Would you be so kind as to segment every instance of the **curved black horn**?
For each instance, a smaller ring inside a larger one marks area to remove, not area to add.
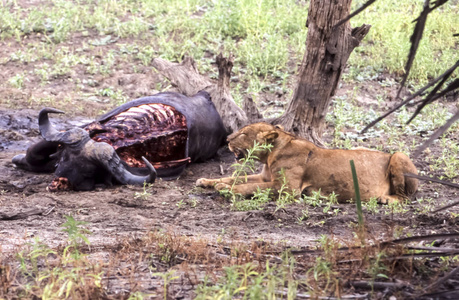
[[[150,172],[149,176],[148,174],[148,179],[147,179],[143,182],[153,183],[155,182],[157,175],[156,169],[154,167],[144,156],[142,156],[142,160],[143,160],[147,167]]]
[[[53,108],[43,108],[39,113],[39,129],[42,136],[45,140],[53,142],[60,142],[62,138],[63,134],[63,133],[58,131],[54,128],[50,122],[48,117],[48,113],[55,113],[64,114],[64,112]]]
[[[142,155],[142,158],[146,165],[149,172],[149,174],[145,176],[137,175],[134,174],[128,170],[114,150],[113,151],[109,160],[102,159],[102,161],[108,170],[116,180],[122,184],[126,184],[141,185],[145,183],[154,183],[157,176],[156,170],[152,164],[144,157]],[[109,148],[114,149],[112,147],[104,143],[99,143],[111,147]],[[99,151],[102,151],[99,153],[103,153],[102,146]],[[111,151],[106,148],[105,150]]]

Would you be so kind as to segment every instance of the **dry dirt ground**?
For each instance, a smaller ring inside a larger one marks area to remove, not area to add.
[[[165,230],[177,234],[204,240],[215,245],[219,240],[270,243],[301,248],[315,247],[321,235],[332,235],[344,241],[352,239],[357,217],[354,204],[343,204],[332,207],[339,210],[336,215],[332,212],[323,213],[322,208],[310,208],[309,218],[299,222],[304,205],[292,204],[278,210],[274,203],[267,205],[264,210],[240,212],[231,210],[229,201],[215,192],[195,188],[197,178],[228,176],[235,158],[226,148],[222,148],[216,157],[204,163],[191,164],[177,181],[157,181],[152,187],[122,186],[99,188],[90,192],[67,192],[49,193],[46,188],[53,178],[52,174],[36,174],[17,169],[11,162],[12,156],[25,152],[28,146],[38,138],[37,114],[40,108],[36,103],[29,108],[30,98],[51,94],[62,99],[68,97],[68,102],[60,103],[58,108],[69,111],[70,115],[52,119],[57,127],[64,129],[90,122],[94,117],[94,111],[113,108],[113,103],[85,102],[77,96],[72,96],[75,92],[68,79],[72,77],[83,79],[87,76],[77,70],[76,74],[55,78],[47,85],[41,84],[38,79],[32,79],[24,83],[24,88],[20,90],[1,86],[0,95],[4,104],[0,110],[0,254],[5,258],[36,238],[53,247],[66,245],[68,238],[61,226],[65,221],[65,216],[72,215],[76,220],[87,222],[86,228],[90,231],[91,252],[93,256],[106,256],[108,249],[115,249],[124,239],[139,237],[149,231]],[[459,207],[433,214],[422,210],[423,205],[415,201],[407,205],[404,213],[389,213],[385,210],[375,214],[365,214],[369,233],[376,239],[388,239],[406,236],[455,232],[459,232],[459,219],[451,213],[459,213]],[[165,80],[149,68],[134,73],[127,62],[120,62],[111,76],[95,79],[98,90],[112,85],[123,89],[130,99],[155,92],[154,87]],[[457,190],[436,184],[422,182],[417,198],[438,196],[438,206],[457,200]],[[34,67],[20,62],[8,61],[1,65],[1,78],[4,83],[16,71]],[[13,43],[0,45],[0,52],[11,51],[22,46]],[[429,170],[421,158],[415,162],[419,170]],[[122,284],[111,284],[110,294],[122,289]],[[442,243],[449,247],[459,247],[458,243],[453,240]],[[78,47],[79,40],[77,36],[70,47]],[[188,291],[179,297],[189,298],[192,293]],[[44,101],[43,106],[52,104]],[[86,87],[90,92],[92,87]]]
[[[37,139],[37,110],[27,109],[22,110],[0,109],[1,134],[0,143],[2,150],[0,156],[0,236],[1,252],[5,257],[37,238],[52,247],[65,246],[68,239],[61,226],[66,221],[65,216],[72,215],[76,220],[87,222],[86,228],[90,231],[91,255],[107,256],[107,249],[116,248],[123,240],[142,236],[149,231],[163,230],[217,244],[221,240],[250,243],[262,241],[288,247],[309,248],[315,246],[321,235],[332,235],[344,242],[352,239],[355,228],[349,225],[357,222],[354,204],[343,204],[332,207],[341,209],[338,214],[323,213],[321,208],[310,208],[310,217],[302,222],[298,222],[303,206],[294,203],[277,211],[274,203],[268,205],[264,210],[241,212],[231,210],[229,201],[215,192],[195,188],[195,181],[201,177],[216,177],[230,175],[234,157],[226,148],[222,148],[216,157],[207,162],[191,164],[177,181],[158,181],[144,193],[144,188],[136,186],[118,186],[107,188],[100,188],[90,192],[65,192],[49,193],[46,188],[53,178],[53,174],[36,174],[17,169],[10,161],[14,155],[25,151],[28,145]],[[459,228],[459,221],[450,213],[459,211],[455,208],[441,213],[415,212],[421,206],[414,201],[404,213],[390,213],[366,214],[366,220],[369,227],[368,232],[376,239],[381,240],[405,236],[457,232]],[[437,192],[442,204],[457,199],[457,191],[435,184],[422,183],[417,197],[426,197]],[[54,122],[59,128],[67,128],[89,121],[81,116]],[[442,244],[451,247],[458,247],[454,240]],[[123,285],[112,284],[112,294]],[[417,162],[418,169],[423,169],[422,163]],[[154,280],[159,285],[160,279]]]

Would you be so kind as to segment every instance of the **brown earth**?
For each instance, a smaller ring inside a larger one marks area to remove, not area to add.
[[[76,220],[87,222],[86,228],[90,231],[90,252],[92,257],[105,257],[125,240],[142,237],[149,231],[168,231],[175,235],[204,240],[211,244],[217,244],[222,241],[247,243],[260,242],[286,247],[309,248],[316,246],[321,235],[330,235],[345,243],[353,239],[354,227],[349,225],[358,223],[354,204],[335,205],[332,209],[340,209],[337,214],[323,213],[322,208],[309,208],[309,218],[299,222],[304,204],[291,204],[277,211],[274,203],[269,204],[262,210],[241,212],[231,210],[229,201],[217,193],[195,187],[195,181],[201,177],[211,177],[227,176],[232,173],[231,165],[235,162],[233,154],[226,148],[222,148],[216,157],[207,162],[191,164],[179,179],[172,181],[158,181],[151,187],[146,188],[146,195],[138,197],[145,190],[138,186],[118,186],[107,188],[100,188],[90,192],[67,192],[49,193],[46,188],[53,178],[53,174],[33,174],[16,168],[10,161],[14,155],[25,151],[27,146],[36,139],[38,133],[36,117],[39,111],[30,109],[20,110],[0,109],[0,121],[2,128],[0,143],[3,147],[0,157],[0,213],[2,217],[0,235],[1,252],[4,257],[11,255],[27,243],[37,238],[52,247],[64,247],[69,239],[61,226],[66,220],[65,216],[72,215]],[[459,213],[458,207],[432,214],[415,201],[405,207],[407,212],[392,214],[382,205],[378,214],[365,214],[369,233],[374,239],[383,240],[405,236],[458,232],[459,220],[451,213]],[[436,184],[422,183],[417,197],[431,197],[436,193],[438,201],[434,207],[438,207],[457,199],[457,190]],[[54,123],[62,129],[86,122],[86,118],[74,117]],[[161,280],[154,278],[146,285],[140,285],[135,288],[141,291],[154,282],[160,290]],[[126,286],[128,282],[111,284],[110,294]],[[442,240],[443,246],[454,247],[459,246],[454,240]],[[418,169],[427,169],[427,166],[418,161]],[[143,278],[149,274],[139,271],[138,276]],[[188,286],[186,297],[190,297],[192,288]],[[176,285],[183,286],[184,282]]]
[[[65,246],[69,239],[61,226],[66,220],[65,216],[72,215],[76,220],[87,222],[86,228],[92,233],[88,237],[91,243],[89,251],[93,257],[106,257],[127,239],[135,239],[151,231],[163,230],[182,236],[205,240],[209,244],[217,244],[222,240],[248,243],[261,242],[288,247],[308,248],[316,246],[321,235],[332,235],[345,242],[353,239],[354,228],[349,224],[358,222],[354,204],[344,204],[332,207],[340,211],[324,213],[322,207],[309,209],[309,218],[299,222],[304,204],[292,204],[277,210],[274,202],[269,204],[262,210],[240,212],[232,210],[229,201],[217,193],[195,187],[196,180],[201,177],[214,178],[231,174],[234,157],[226,148],[222,148],[216,157],[207,162],[191,164],[177,181],[158,181],[152,186],[145,189],[137,186],[118,186],[107,188],[100,188],[90,192],[67,192],[49,193],[46,188],[53,178],[52,174],[33,174],[16,168],[10,161],[13,156],[23,152],[38,137],[37,114],[42,106],[53,106],[52,101],[42,99],[69,99],[57,104],[58,108],[68,111],[70,116],[61,117],[61,122],[53,122],[62,129],[83,124],[92,120],[97,113],[115,106],[104,97],[95,100],[86,99],[75,87],[74,81],[93,83],[84,85],[82,91],[89,93],[109,87],[121,88],[130,99],[154,93],[156,87],[167,86],[165,79],[148,67],[139,68],[135,73],[128,61],[117,61],[116,67],[109,76],[92,76],[77,68],[71,73],[53,78],[45,85],[33,74],[21,89],[12,88],[6,83],[12,74],[31,71],[38,62],[26,63],[5,59],[0,67],[0,95],[2,99],[0,111],[0,252],[3,258],[7,258],[27,243],[37,238],[52,247]],[[459,232],[458,206],[432,215],[417,200],[405,206],[406,213],[391,213],[386,207],[380,207],[380,213],[365,215],[369,234],[380,241],[405,236]],[[435,197],[438,201],[433,206],[438,207],[457,200],[457,190],[436,184],[423,182],[416,197]],[[267,94],[260,96],[264,108],[279,109],[279,103],[285,103],[287,95]],[[4,57],[23,46],[16,42],[0,42],[0,54]],[[148,270],[139,273],[146,281],[136,288],[143,291],[150,285],[159,286],[160,282],[157,276],[148,281]],[[130,290],[129,283],[118,282],[110,287],[106,294],[113,295],[122,290]],[[82,40],[77,37],[68,45],[72,52],[81,46]],[[430,170],[420,157],[415,163],[419,170]],[[443,246],[458,248],[459,244],[455,240],[442,241]],[[374,99],[364,93],[360,98],[363,105],[368,105]],[[188,290],[181,295],[188,299],[193,293]],[[438,143],[431,151],[440,151]],[[95,54],[94,59],[102,61],[102,57]],[[98,48],[84,51],[101,52]],[[176,292],[180,290],[178,282],[174,288]],[[112,45],[107,45],[104,51],[108,51]]]

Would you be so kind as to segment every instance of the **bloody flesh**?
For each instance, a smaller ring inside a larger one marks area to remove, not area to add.
[[[187,125],[185,116],[179,112],[173,107],[168,105],[157,103],[153,103],[132,107],[110,118],[101,123],[97,122],[89,124],[86,128],[94,140],[100,142],[105,142],[113,146],[120,157],[131,167],[146,167],[141,158],[143,156],[147,158],[155,167],[162,168],[167,168],[175,165],[189,162],[190,160],[186,152],[186,146],[188,135]]]

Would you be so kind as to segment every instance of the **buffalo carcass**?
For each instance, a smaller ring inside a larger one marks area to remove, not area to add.
[[[55,172],[56,177],[49,186],[50,190],[72,189],[77,190],[92,190],[96,184],[142,184],[146,182],[154,182],[156,176],[166,179],[178,178],[188,163],[206,160],[214,156],[227,137],[222,121],[207,92],[201,91],[190,98],[178,93],[166,92],[130,101],[116,108],[89,124],[59,133],[50,123],[48,117],[48,113],[64,113],[56,109],[46,108],[39,112],[39,127],[43,140],[29,147],[26,154],[16,155],[11,161],[20,168],[35,172]]]

